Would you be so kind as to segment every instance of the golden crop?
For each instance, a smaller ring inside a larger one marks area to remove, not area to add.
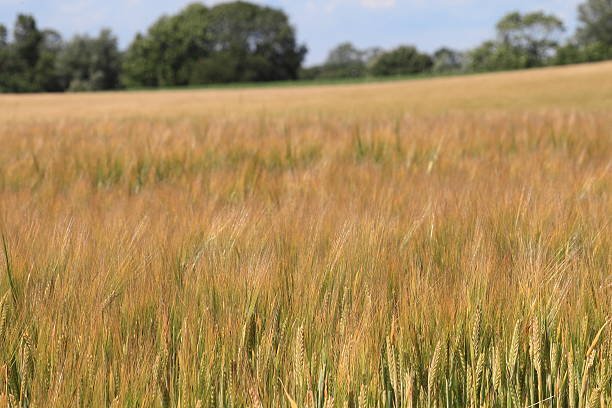
[[[0,406],[21,407],[382,407],[611,407],[612,403],[612,63],[519,72],[366,85],[256,89],[13,96],[0,96],[0,231],[3,237],[0,272]]]

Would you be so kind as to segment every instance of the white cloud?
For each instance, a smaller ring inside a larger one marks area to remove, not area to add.
[[[368,8],[387,8],[394,7],[396,4],[396,0],[361,0],[361,5]]]
[[[391,8],[397,6],[397,0],[310,0],[305,3],[305,8],[312,13],[320,10],[329,13],[334,12],[339,6],[352,5],[358,5],[362,7],[371,9],[376,8],[382,9],[383,8]]]

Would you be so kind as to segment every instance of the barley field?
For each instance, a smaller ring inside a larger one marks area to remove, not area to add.
[[[612,408],[612,63],[378,84],[285,88],[0,96],[0,407],[267,407],[278,408],[531,407]]]

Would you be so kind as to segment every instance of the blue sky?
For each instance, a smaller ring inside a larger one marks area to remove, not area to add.
[[[360,47],[379,46],[390,48],[399,44],[413,44],[426,51],[432,51],[443,45],[461,49],[469,48],[492,36],[495,22],[507,12],[515,9],[523,11],[543,10],[557,14],[566,22],[570,34],[575,27],[576,7],[582,0],[264,0],[256,2],[284,9],[297,29],[299,40],[308,46],[307,65],[322,62],[330,48],[341,42],[349,40]],[[161,15],[174,13],[193,1],[187,0],[0,0],[0,21],[11,29],[17,12],[25,12],[33,14],[42,28],[51,27],[61,32],[65,38],[77,33],[88,33],[95,34],[103,27],[110,27],[119,38],[121,47],[126,47],[137,32],[142,32]],[[210,5],[216,1],[203,1]]]

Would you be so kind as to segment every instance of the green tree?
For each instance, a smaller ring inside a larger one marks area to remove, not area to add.
[[[315,66],[307,67],[303,67],[300,71],[299,75],[299,79],[304,80],[313,80],[321,78],[323,73],[323,66],[321,65],[317,65]]]
[[[580,24],[577,30],[577,38],[584,44],[601,43],[612,47],[612,0],[588,0],[578,7],[578,17]]]
[[[16,19],[13,31],[13,39],[12,43],[8,44],[8,49],[5,53],[5,58],[3,70],[6,74],[2,76],[1,80],[3,91],[8,92],[33,92],[39,90],[36,85],[34,75],[35,67],[38,60],[39,52],[39,46],[42,40],[42,36],[37,28],[35,20],[32,16],[19,14]]]
[[[156,64],[162,64],[164,61],[157,51],[156,47],[153,46],[154,42],[147,36],[137,33],[133,41],[125,53],[122,64],[122,71],[121,80],[122,84],[128,87],[152,87],[162,85],[164,81],[161,77],[160,67]]]
[[[88,91],[108,89],[115,89],[119,87],[119,78],[121,65],[120,54],[117,43],[117,39],[109,29],[102,29],[98,37],[90,37],[86,35],[77,35],[69,42],[65,46],[59,55],[57,64],[63,88],[72,91]]]
[[[575,39],[572,43],[568,45],[562,54],[558,59],[563,62],[569,60],[571,62],[585,62],[598,61],[612,59],[612,0],[588,0],[578,7],[578,13],[579,25],[577,29]],[[578,51],[572,55],[569,50]],[[570,60],[572,56],[576,60]]]
[[[381,47],[371,47],[362,51],[362,59],[366,65],[369,70],[374,64],[386,51]]]
[[[14,41],[13,45],[19,59],[29,67],[34,67],[38,60],[40,52],[40,46],[43,40],[43,34],[38,30],[36,22],[33,16],[29,15],[19,14],[14,29]]]
[[[63,41],[61,35],[55,31],[50,29],[46,29],[41,32],[42,39],[39,45],[39,53],[37,62],[34,68],[35,83],[38,90],[48,92],[57,92],[65,90],[63,89],[56,67],[58,54],[60,53],[63,47]]]
[[[554,57],[553,61],[553,65],[563,65],[586,62],[585,57],[584,47],[583,47],[575,41],[568,41],[567,43],[559,47],[558,48]]]
[[[21,92],[60,91],[61,87],[56,73],[55,66],[57,53],[62,46],[61,36],[53,30],[39,30],[33,16],[20,14],[16,20],[13,32],[13,40],[10,44],[7,40],[7,31],[5,27],[0,28],[0,49],[0,69],[3,74],[0,77],[0,90],[4,92]]]
[[[146,35],[138,34],[130,46],[125,56],[124,67],[124,83],[129,86],[164,86],[185,85],[189,83],[189,67],[193,62],[209,55],[210,51],[210,41],[208,29],[209,9],[201,4],[195,3],[190,5],[174,16],[163,16],[150,27]]]
[[[163,86],[238,81],[263,81],[296,79],[306,51],[305,47],[297,45],[294,28],[290,25],[287,16],[280,10],[239,1],[220,5],[210,8],[198,3],[191,4],[176,15],[162,17],[149,29],[146,35],[138,35],[127,51],[124,66],[125,73],[124,82],[129,86]]]
[[[344,42],[332,49],[328,54],[326,61],[320,69],[319,78],[348,78],[361,77],[366,74],[366,53],[358,49],[350,42]]]
[[[371,69],[371,73],[376,76],[408,75],[426,72],[430,71],[433,65],[433,60],[429,55],[419,52],[414,46],[401,46],[380,56],[373,65]]]
[[[612,47],[609,46],[601,42],[596,42],[585,44],[580,43],[574,40],[572,40],[561,47],[559,47],[553,61],[554,65],[562,65],[580,63],[602,61],[612,59]]]
[[[565,29],[563,22],[554,15],[546,14],[541,11],[524,14],[517,12],[511,12],[504,16],[496,25],[497,39],[487,41],[469,53],[469,67],[475,71],[490,71],[527,68],[547,65],[552,62],[561,36]]]
[[[513,12],[508,14],[499,21],[496,26],[499,40],[503,44],[509,49],[517,53],[525,56],[525,68],[546,65],[548,61],[553,55],[562,34],[565,30],[563,22],[555,16],[541,11],[531,13],[521,14],[518,12]]]
[[[8,92],[11,90],[10,77],[13,73],[11,71],[11,50],[8,43],[8,30],[4,25],[0,24],[0,92]]]
[[[339,65],[357,63],[363,63],[363,52],[355,47],[351,42],[345,42],[340,44],[334,48],[330,51],[326,60],[326,65]]]
[[[518,49],[507,44],[496,41],[486,41],[478,47],[472,50],[468,54],[470,70],[477,72],[483,72],[526,68],[528,65],[527,60],[527,56]]]
[[[459,71],[463,69],[464,62],[464,58],[463,54],[457,51],[453,50],[449,48],[443,47],[434,52],[433,57],[433,71],[437,73],[446,73]]]
[[[290,25],[287,15],[281,10],[241,1],[216,5],[210,10],[209,29],[212,48],[211,56],[213,60],[218,54],[225,62],[233,61],[225,67],[235,74],[233,80],[242,81],[264,81],[297,79],[300,67],[307,50],[305,46],[298,45],[295,34],[295,29]],[[210,82],[217,82],[217,78],[211,77]]]
[[[2,24],[0,24],[0,49],[1,49],[5,48],[8,44],[8,31],[6,27]]]

